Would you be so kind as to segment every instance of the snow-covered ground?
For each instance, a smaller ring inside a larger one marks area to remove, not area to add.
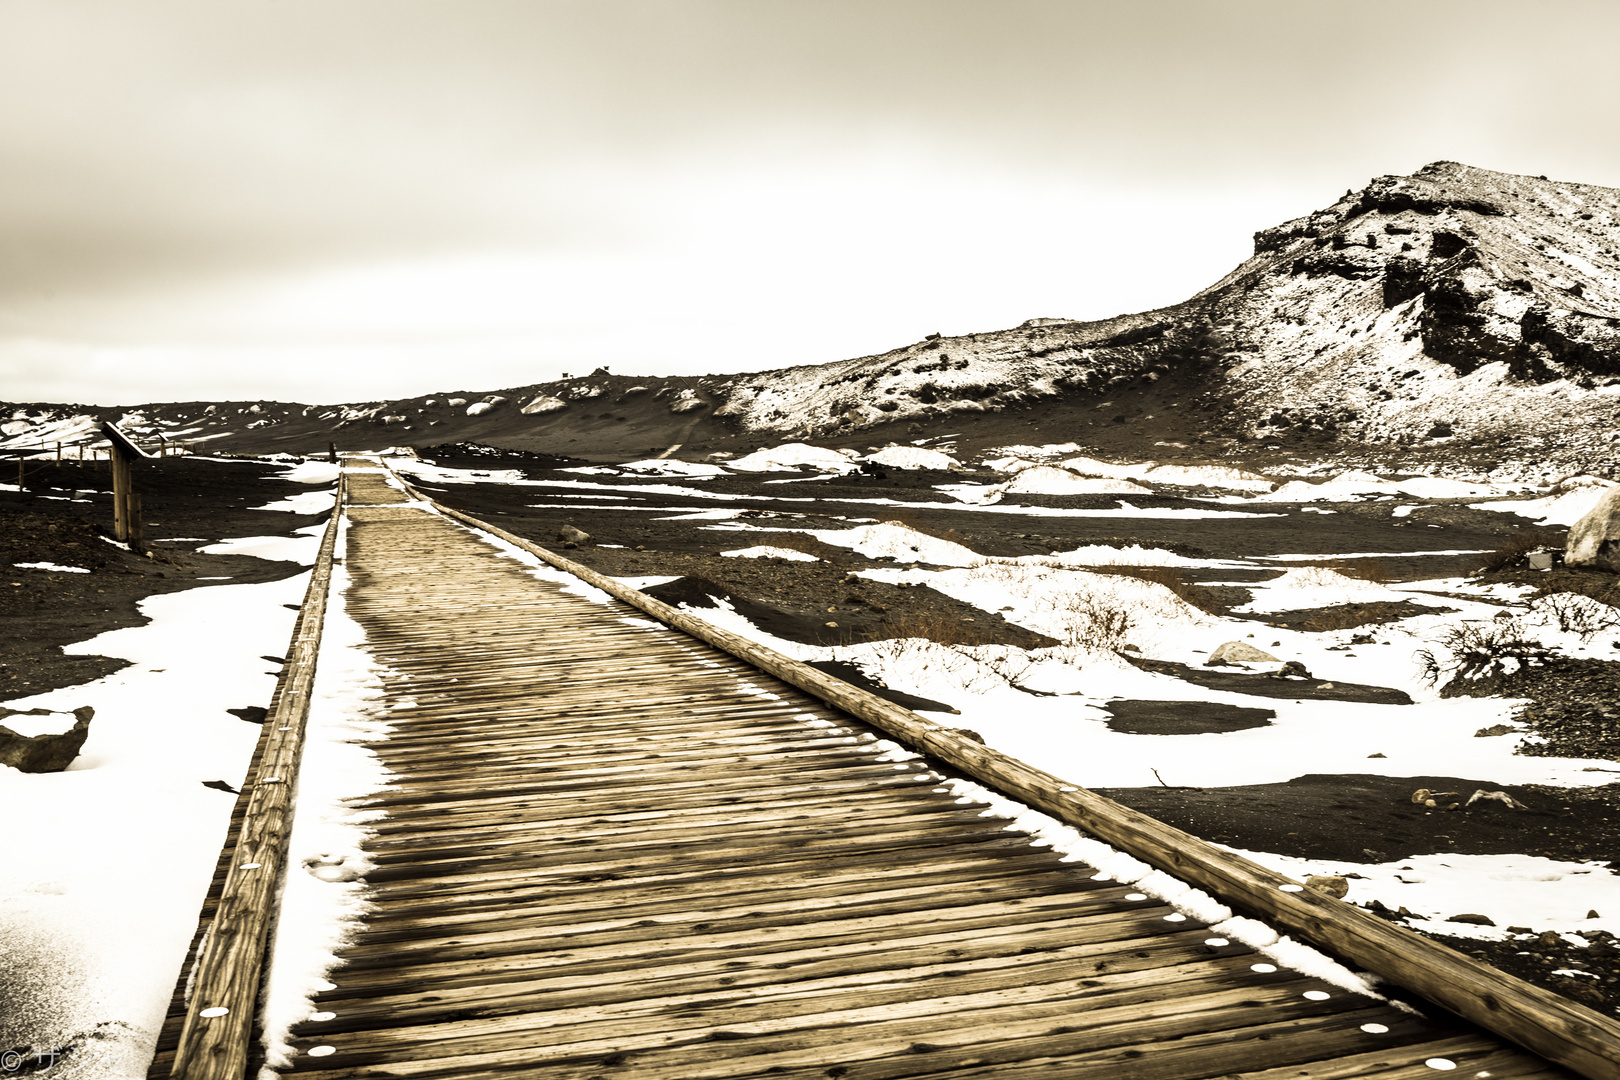
[[[1620,764],[1514,755],[1517,732],[1478,738],[1476,731],[1511,723],[1514,701],[1438,697],[1415,654],[1454,627],[1491,620],[1507,601],[1526,630],[1570,655],[1612,657],[1607,641],[1560,629],[1556,612],[1501,586],[1486,591],[1461,578],[1378,584],[1312,565],[1314,555],[1205,560],[1150,547],[1086,547],[1039,556],[991,558],[893,522],[849,519],[850,528],[801,531],[894,565],[860,571],[872,580],[923,585],[1060,641],[1058,647],[946,646],[917,638],[818,648],[772,637],[725,608],[697,614],[802,660],[848,660],[885,685],[955,706],[938,721],[980,732],[990,745],[1086,787],[1278,783],[1310,772],[1472,776],[1500,784],[1601,785],[1620,777]],[[5,703],[58,710],[34,727],[62,731],[81,704],[97,710],[83,754],[66,773],[33,775],[0,768],[0,816],[28,826],[0,831],[0,916],[7,938],[0,979],[46,1030],[7,1020],[10,1037],[60,1045],[95,1030],[94,1049],[52,1075],[117,1079],[142,1075],[229,818],[233,797],[203,782],[239,784],[259,730],[224,711],[267,702],[276,676],[262,657],[283,652],[306,576],[260,585],[210,585],[143,601],[150,624],[93,637],[71,651],[125,657],[134,663],[104,680]],[[380,678],[336,602],[321,660],[292,861],[316,872],[293,875],[270,1008],[271,1029],[302,1017],[344,921],[364,905],[361,888],[340,880],[353,865],[365,822],[345,816],[336,799],[379,782],[375,765],[347,739],[378,724],[371,699]],[[1620,883],[1607,865],[1536,858],[1434,854],[1375,866],[1244,852],[1288,875],[1353,874],[1350,901],[1377,901],[1436,920],[1462,909],[1488,915],[1498,928],[1437,923],[1447,934],[1501,935],[1507,926],[1620,932]],[[1326,679],[1404,689],[1414,706],[1252,696],[1208,689],[1126,664],[1116,649],[1197,666],[1225,641],[1243,641]],[[860,462],[778,447],[743,466],[639,461],[603,473],[674,478],[635,486],[696,504],[657,516],[699,518],[762,543],[725,552],[728,556],[813,559],[773,543],[791,526],[747,524],[717,498],[743,506],[767,496],[721,495],[699,485],[729,469],[856,468]],[[1536,492],[1343,475],[1320,483],[1383,497],[1481,499],[1480,507],[1562,520],[1602,496],[1604,481]],[[1110,728],[1107,704],[1121,699],[1205,702],[1274,710],[1272,723],[1236,732],[1180,736],[1132,735]],[[1254,599],[1234,615],[1210,616],[1154,582],[1095,572],[1110,565],[1282,571],[1249,587]],[[1368,600],[1409,601],[1421,612],[1387,625],[1318,633],[1260,626],[1246,615]],[[430,483],[506,483],[634,512],[609,480],[525,481],[513,472],[445,469],[405,458],[400,470]],[[1217,923],[1231,914],[1160,875],[1129,870],[1084,838],[1062,836],[1063,849]],[[312,562],[320,528],[292,536],[232,539],[204,550]],[[1014,447],[996,466],[1010,481],[1051,468],[1083,481],[1066,448]],[[1194,475],[1276,515],[1318,509],[1261,489],[1267,478]],[[938,506],[966,512],[1151,516],[1151,510],[1060,511],[992,504],[943,492]],[[1194,476],[1136,462],[1128,477],[1107,477],[1092,458],[1091,478],[1186,489]],[[1268,948],[1285,961],[1340,978],[1306,955],[1234,920],[1229,934]],[[1046,835],[1062,829],[966,786],[961,793]],[[264,507],[310,514],[330,505],[330,490],[316,490]],[[888,450],[867,459],[890,468],[941,467],[937,459]],[[335,478],[329,465],[290,468],[289,477],[324,489]],[[850,510],[896,504],[844,499]],[[1227,515],[1215,508],[1161,512]]]
[[[948,703],[960,711],[934,719],[979,732],[990,745],[1088,787],[1134,787],[1164,783],[1205,787],[1274,783],[1311,773],[1355,772],[1387,776],[1462,775],[1505,785],[1598,786],[1620,779],[1620,763],[1516,755],[1515,701],[1489,698],[1443,699],[1425,677],[1418,653],[1458,627],[1493,620],[1506,602],[1527,634],[1569,656],[1613,659],[1609,640],[1564,629],[1549,604],[1524,604],[1521,590],[1451,579],[1380,584],[1317,565],[1321,556],[1287,555],[1200,560],[1157,549],[1094,549],[995,559],[891,521],[835,529],[802,529],[817,539],[896,566],[859,571],[860,576],[893,584],[926,586],[1064,643],[1057,648],[1026,650],[1003,646],[948,646],[918,639],[817,648],[770,636],[725,607],[695,613],[800,659],[852,661],[883,686]],[[1351,900],[1372,900],[1438,920],[1463,909],[1491,916],[1497,928],[1446,923],[1445,932],[1502,937],[1508,926],[1620,932],[1620,881],[1604,863],[1572,863],[1518,856],[1430,856],[1380,868],[1257,854],[1252,856],[1293,875],[1359,873]],[[1168,473],[1150,461],[1112,468],[1092,458],[1042,465],[1054,448],[1022,447],[988,463],[1013,479],[990,490],[1005,491],[1022,478],[1057,474],[1050,489],[1096,477],[1249,488],[1245,500],[1279,507],[1331,498],[1495,499],[1477,506],[1568,523],[1593,506],[1610,484],[1582,477],[1524,501],[1525,485],[1486,485],[1437,477],[1388,478],[1344,471],[1319,484],[1296,481],[1275,490],[1265,477]],[[1128,645],[1152,658],[1197,666],[1227,640],[1257,645],[1278,661],[1243,666],[1259,673],[1296,661],[1315,679],[1403,689],[1415,704],[1395,705],[1253,696],[1209,689],[1131,666],[1113,651]],[[1276,718],[1265,726],[1227,733],[1175,736],[1127,734],[1107,726],[1109,701],[1186,700],[1273,710]],[[1193,609],[1160,584],[1085,570],[1103,565],[1276,568],[1291,567],[1269,580],[1242,582],[1254,598],[1231,615],[1218,617]],[[1422,612],[1390,624],[1314,633],[1261,625],[1242,616],[1374,601],[1408,602]],[[728,521],[715,527],[768,536],[792,527]],[[1481,738],[1476,733],[1499,725],[1509,733]]]
[[[76,1046],[48,1075],[96,1080],[143,1077],[228,826],[235,795],[205,783],[239,787],[261,729],[226,711],[267,704],[279,674],[265,657],[284,653],[309,579],[306,573],[267,583],[206,585],[143,599],[138,607],[149,623],[96,635],[63,651],[126,659],[131,665],[95,682],[6,701],[7,708],[58,710],[54,716],[8,718],[8,726],[28,736],[66,730],[74,720],[68,711],[88,704],[96,711],[79,757],[62,773],[30,774],[0,766],[0,858],[10,872],[0,878],[0,982],[11,1010],[0,1022],[7,1045]],[[320,525],[285,536],[247,537],[209,546],[206,551],[312,563],[319,548]],[[332,503],[329,489],[293,497],[291,510]],[[307,467],[290,477],[314,485],[332,480]]]
[[[64,773],[28,774],[0,767],[0,817],[11,824],[0,833],[0,861],[11,870],[0,879],[0,923],[5,927],[4,982],[34,1007],[5,1021],[9,1038],[47,1047],[78,1042],[83,1049],[53,1074],[99,1080],[143,1076],[228,825],[235,795],[203,786],[212,780],[238,787],[261,729],[225,711],[265,704],[277,677],[264,657],[285,651],[304,590],[308,574],[269,583],[207,586],[148,598],[140,605],[150,624],[101,634],[66,651],[129,659],[131,666],[91,683],[6,702],[10,708],[70,710],[87,704],[97,710],[80,757]],[[73,719],[43,717],[28,734],[65,730]],[[312,563],[319,538],[298,540],[304,560]]]

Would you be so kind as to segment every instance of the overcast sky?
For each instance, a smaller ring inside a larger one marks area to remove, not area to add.
[[[1620,5],[1602,2],[1108,0],[648,0],[0,0],[0,399],[122,403],[253,398],[330,402],[502,388],[595,369],[646,375],[758,370],[877,353],[927,335],[1005,328],[1032,316],[1094,318],[1178,302],[1248,256],[1253,231],[1326,205],[1380,173],[1408,173],[1435,159],[1619,187]]]

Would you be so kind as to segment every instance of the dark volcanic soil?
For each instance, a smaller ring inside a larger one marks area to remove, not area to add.
[[[855,476],[766,485],[786,474],[706,480],[620,478],[594,489],[605,477],[557,471],[547,462],[524,469],[530,479],[566,482],[538,487],[427,485],[435,497],[613,576],[675,576],[677,581],[648,590],[668,600],[702,603],[719,595],[773,635],[817,645],[920,633],[942,640],[1030,645],[1028,632],[927,588],[898,588],[851,577],[850,570],[889,565],[793,533],[727,532],[693,508],[738,509],[737,521],[766,528],[840,528],[854,519],[897,520],[991,556],[1039,554],[1088,544],[1161,546],[1192,556],[1319,553],[1322,564],[1387,581],[1472,574],[1488,556],[1413,554],[1441,550],[1493,551],[1530,526],[1518,519],[1452,504],[1432,504],[1399,519],[1387,503],[1337,504],[1336,513],[1185,519],[1059,517],[1039,510],[1118,506],[1109,497],[1032,497],[989,513],[949,509],[935,484],[992,480],[991,475],[890,471],[883,479]],[[1508,787],[1531,810],[1515,812],[1494,801],[1454,812],[1428,810],[1410,802],[1413,790],[1502,790],[1502,785],[1462,778],[1346,774],[1249,787],[1112,789],[1107,795],[1204,838],[1235,847],[1298,856],[1377,861],[1439,852],[1536,854],[1559,859],[1620,861],[1620,784],[1591,791]],[[1551,974],[1572,967],[1608,978],[1620,976],[1611,938],[1598,934],[1586,950],[1554,939],[1448,943],[1546,987],[1600,1007],[1620,1007],[1620,982]],[[1278,697],[1408,702],[1404,691],[1342,683],[1326,689],[1313,682],[1203,667],[1176,672],[1199,685],[1254,694],[1271,683]],[[1112,722],[1122,730],[1225,730],[1268,722],[1262,711],[1181,703],[1178,714],[1143,702],[1121,702]],[[1260,616],[1257,622],[1317,629],[1364,627],[1373,646],[1379,624],[1408,615],[1404,605],[1366,604]],[[815,554],[822,562],[723,557],[721,551],[774,543]],[[1214,610],[1246,601],[1247,590],[1229,585],[1184,597]],[[1243,581],[1243,572],[1186,571],[1182,585],[1198,589],[1197,579]],[[556,533],[567,524],[591,533],[593,542],[565,550]],[[1605,732],[1582,713],[1568,725],[1600,741]],[[1181,499],[1132,497],[1131,506],[1187,506]],[[476,459],[450,453],[436,458],[444,466],[477,468]],[[1350,553],[1386,553],[1375,559],[1336,559]]]
[[[142,553],[112,543],[110,477],[103,467],[70,465],[31,467],[27,494],[0,492],[0,699],[10,699],[94,680],[127,665],[126,661],[98,656],[65,655],[60,647],[114,629],[146,623],[136,605],[147,596],[191,588],[215,578],[247,583],[275,580],[300,572],[304,567],[246,556],[198,554],[194,549],[230,537],[286,534],[324,519],[250,508],[308,490],[307,486],[273,478],[279,467],[259,462],[216,462],[174,457],[137,464],[135,481],[142,497],[147,545]],[[86,573],[18,568],[15,564],[41,562],[91,571]]]
[[[1389,579],[1441,576],[1473,569],[1480,557],[1414,554],[1426,551],[1497,548],[1525,526],[1508,515],[1437,510],[1395,519],[1384,502],[1333,507],[1341,513],[1187,519],[1061,517],[1039,510],[1118,505],[1112,498],[1041,499],[984,512],[952,510],[934,485],[991,480],[990,475],[890,472],[887,476],[777,483],[791,473],[708,481],[673,478],[626,479],[560,471],[569,460],[458,447],[439,455],[443,465],[484,470],[516,468],[546,486],[424,483],[433,496],[611,575],[676,579],[648,591],[699,607],[724,599],[768,632],[796,641],[827,644],[897,636],[927,636],[958,643],[1048,644],[1044,638],[926,587],[903,588],[855,578],[851,571],[882,564],[797,534],[715,529],[729,520],[760,527],[842,528],[855,519],[895,519],[993,556],[1038,554],[1090,544],[1162,546],[1191,555],[1315,553],[1327,563],[1349,553],[1384,553],[1368,570]],[[0,497],[0,671],[0,701],[88,680],[121,666],[120,660],[63,656],[58,646],[142,621],[135,604],[145,595],[191,587],[207,576],[254,582],[296,573],[297,565],[195,553],[201,542],[174,538],[285,534],[321,519],[250,508],[308,488],[276,479],[269,464],[175,459],[144,464],[141,480],[151,554],[124,551],[103,539],[111,518],[106,472],[75,465],[34,469],[29,494]],[[1381,777],[1346,773],[1249,787],[1115,789],[1105,794],[1205,838],[1239,848],[1362,861],[1437,852],[1516,852],[1587,861],[1620,857],[1619,785],[1583,792],[1509,787],[1531,809],[1515,813],[1494,802],[1455,812],[1427,810],[1409,799],[1416,788],[1470,791],[1501,786],[1462,777]],[[1529,979],[1593,1004],[1620,1005],[1616,984],[1550,974],[1570,966],[1596,972],[1613,949],[1607,938],[1573,958],[1568,944],[1527,938],[1502,944],[1457,943]],[[1269,722],[1264,709],[1175,709],[1153,702],[1120,702],[1112,722],[1129,731],[1227,730]],[[1242,583],[1267,573],[1187,571],[1168,581],[1192,601],[1217,610],[1247,599]],[[1275,623],[1323,617],[1373,632],[1392,612],[1363,604],[1364,610],[1267,615]],[[815,554],[819,562],[722,557],[720,551],[774,543]],[[1186,671],[1189,682],[1262,679],[1231,670]],[[592,534],[593,542],[564,550],[556,532],[568,524]],[[90,569],[88,575],[11,568],[16,562],[48,562]],[[1341,684],[1322,696],[1389,695],[1388,689]],[[932,710],[953,707],[871,687],[911,707]],[[1587,712],[1564,716],[1565,727],[1595,735]],[[1551,684],[1534,707],[1555,711],[1557,691]],[[1302,697],[1299,680],[1274,680],[1290,698]],[[1180,499],[1137,499],[1132,505],[1189,505]],[[97,492],[80,502],[61,498],[74,490]],[[1208,590],[1198,579],[1232,583]]]

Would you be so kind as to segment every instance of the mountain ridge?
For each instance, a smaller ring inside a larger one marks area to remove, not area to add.
[[[1441,160],[1408,175],[1381,175],[1321,210],[1254,233],[1254,254],[1219,280],[1180,304],[1088,322],[1042,318],[1005,330],[926,339],[870,356],[727,376],[631,378],[606,373],[485,392],[440,394],[330,407],[264,402],[141,406],[136,419],[224,446],[295,449],[329,438],[344,444],[476,440],[520,448],[608,455],[673,444],[730,445],[762,437],[859,441],[913,437],[939,428],[1033,426],[1045,435],[1085,441],[1141,433],[1192,438],[1214,452],[1229,452],[1229,442],[1439,451],[1451,448],[1516,460],[1541,458],[1610,471],[1620,450],[1620,190],[1492,171]],[[60,406],[15,406],[3,430],[12,442],[66,419]],[[106,419],[132,410],[100,409],[78,413]],[[1111,420],[1092,417],[1124,401]]]

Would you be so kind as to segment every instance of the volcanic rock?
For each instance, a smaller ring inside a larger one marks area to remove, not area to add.
[[[34,736],[24,736],[0,724],[0,763],[28,773],[61,772],[76,758],[87,737],[89,724],[94,714],[93,707],[85,706],[72,711],[76,721],[67,732]],[[15,716],[45,716],[54,714],[54,710],[38,709],[22,711],[0,707],[0,718]]]
[[[1230,641],[1222,644],[1213,650],[1206,662],[1206,666],[1240,662],[1279,662],[1279,658],[1242,641]]]

